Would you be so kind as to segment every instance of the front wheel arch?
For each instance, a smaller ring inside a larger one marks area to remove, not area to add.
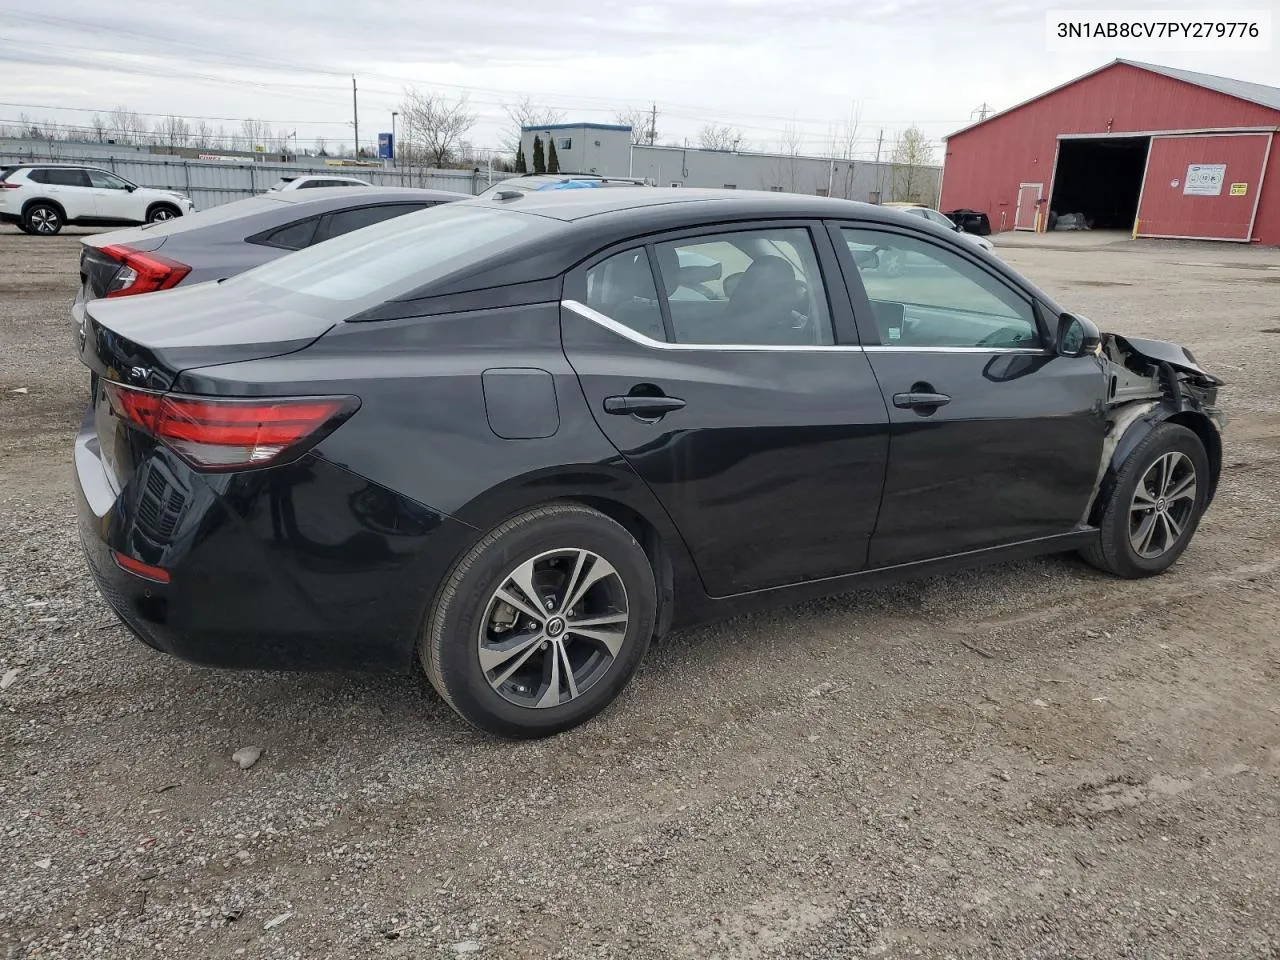
[[[1216,493],[1222,467],[1222,439],[1219,431],[1212,421],[1205,414],[1194,411],[1185,411],[1169,416],[1166,422],[1178,424],[1192,430],[1199,438],[1204,446],[1210,469],[1210,485],[1205,504],[1206,509],[1211,504]]]
[[[1195,433],[1204,446],[1210,469],[1209,488],[1205,504],[1205,510],[1212,503],[1220,477],[1222,462],[1222,443],[1218,428],[1205,413],[1194,410],[1174,411],[1165,404],[1159,404],[1130,424],[1114,448],[1090,509],[1088,520],[1090,525],[1097,526],[1119,475],[1128,459],[1154,429],[1163,423],[1173,423],[1185,427]]]
[[[167,211],[175,218],[183,216],[182,212],[176,204],[168,201],[156,201],[149,205],[146,211],[145,218],[146,222],[150,223],[157,212],[162,210]]]

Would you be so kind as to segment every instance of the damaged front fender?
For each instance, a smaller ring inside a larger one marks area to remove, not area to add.
[[[1107,379],[1107,428],[1093,496],[1082,519],[1087,525],[1095,525],[1124,462],[1159,423],[1175,421],[1195,431],[1205,446],[1212,471],[1205,506],[1214,498],[1221,468],[1221,434],[1226,421],[1217,407],[1217,392],[1224,382],[1203,368],[1184,347],[1166,342],[1104,334],[1098,356]]]

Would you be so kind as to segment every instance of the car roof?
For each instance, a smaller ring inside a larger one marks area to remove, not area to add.
[[[5,169],[39,169],[50,168],[83,169],[105,170],[106,168],[94,163],[68,163],[52,161],[32,161],[28,162],[9,164],[5,165]]]
[[[172,246],[202,241],[206,237],[224,232],[234,241],[262,230],[291,223],[309,217],[374,205],[407,202],[443,203],[463,199],[468,195],[439,190],[390,187],[353,191],[349,188],[333,187],[284,192],[265,192],[213,207],[192,215],[83,237],[83,246],[100,247],[114,243],[153,241],[157,244]]]
[[[281,203],[298,204],[336,197],[349,198],[353,204],[365,205],[371,202],[402,200],[432,200],[451,201],[466,198],[470,195],[449,191],[419,188],[399,187],[373,187],[355,194],[347,187],[325,187],[309,188],[305,191],[276,191],[259,195]]]
[[[705,204],[711,202],[716,205],[715,214],[732,220],[752,216],[812,218],[850,216],[866,218],[869,212],[882,211],[875,219],[892,219],[892,214],[875,205],[841,199],[763,191],[687,188],[652,188],[644,190],[589,190],[535,191],[508,198],[480,197],[464,203],[500,207],[523,213],[569,222],[645,209],[660,213],[665,206],[675,219],[685,219],[681,214],[709,217]]]

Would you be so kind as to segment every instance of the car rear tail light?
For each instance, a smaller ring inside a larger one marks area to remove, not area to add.
[[[164,584],[170,583],[170,575],[168,571],[160,567],[144,563],[117,551],[112,551],[112,555],[115,562],[120,568],[141,578]]]
[[[191,270],[190,266],[157,254],[136,250],[126,245],[115,244],[102,247],[98,252],[122,264],[106,294],[108,298],[146,293],[169,289],[178,284]]]
[[[298,457],[352,415],[359,406],[358,398],[350,396],[244,399],[224,399],[154,393],[113,383],[103,384],[115,414],[158,439],[197,469],[216,471],[273,465]]]
[[[19,189],[21,186],[21,184],[16,182],[8,182],[0,181],[0,189]]]

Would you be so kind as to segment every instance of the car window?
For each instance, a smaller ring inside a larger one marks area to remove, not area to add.
[[[1040,337],[1031,301],[970,261],[934,243],[901,234],[867,229],[843,228],[843,233],[870,300],[883,345],[913,347],[1033,348],[1040,346]]]
[[[87,171],[91,186],[102,189],[127,190],[129,185],[122,179],[106,171],[94,170]]]
[[[649,338],[659,340],[666,340],[656,285],[647,255],[643,248],[636,248],[611,257],[588,270],[586,277],[586,304],[599,312]]]
[[[292,250],[298,250],[311,244],[318,224],[321,218],[317,216],[293,223],[276,230],[260,238],[250,241]]]
[[[28,174],[28,180],[51,185],[68,186],[89,186],[89,179],[84,170],[60,168],[44,168],[31,170]]]
[[[782,228],[725,233],[658,244],[656,250],[677,343],[740,345],[816,345],[834,343],[827,297],[811,236],[805,228]]]
[[[944,215],[936,211],[932,210],[926,209],[924,215],[933,222],[948,229],[954,229],[955,225],[951,220]]]
[[[361,228],[419,210],[423,209],[430,204],[414,203],[412,204],[387,204],[355,208],[334,213],[326,217],[313,242],[318,243],[330,238],[342,235]]]
[[[74,187],[90,187],[87,171],[80,169],[51,169],[47,171],[49,178],[46,182],[58,185]]]
[[[318,316],[346,317],[372,306],[415,291],[515,246],[548,242],[565,227],[559,221],[464,203],[444,203],[435,208],[382,222],[310,247],[233,277],[226,283],[244,285],[250,296],[316,310]]]

